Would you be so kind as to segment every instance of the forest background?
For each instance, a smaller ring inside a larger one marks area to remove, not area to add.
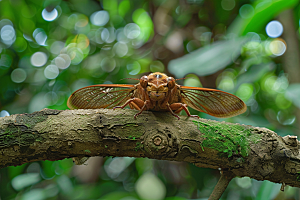
[[[234,94],[244,100],[248,107],[247,113],[224,120],[230,122],[269,128],[282,136],[300,134],[300,86],[299,33],[300,9],[298,0],[153,0],[105,0],[101,1],[83,0],[71,0],[67,1],[53,0],[38,1],[28,0],[1,0],[0,5],[0,117],[21,113],[30,113],[46,108],[62,110],[67,109],[66,102],[71,93],[84,86],[105,83],[127,83],[134,84],[138,81],[124,78],[139,78],[152,72],[163,72],[176,78],[191,77],[177,82],[182,85],[200,87],[217,88]],[[210,195],[220,175],[217,170],[199,168],[187,163],[152,160],[144,158],[128,158],[98,157],[90,160],[87,166],[74,166],[71,159],[56,161],[44,161],[29,163],[16,167],[8,167],[0,170],[0,200],[13,199],[95,199],[99,198],[112,199],[161,199],[176,200],[197,198],[204,199]],[[245,177],[234,179],[229,185],[222,199],[299,199],[299,188],[287,188],[284,193],[279,191],[280,185],[265,181],[258,181]],[[190,109],[191,113],[207,119],[221,120]]]

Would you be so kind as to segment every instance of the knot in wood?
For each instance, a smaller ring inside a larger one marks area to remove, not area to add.
[[[145,152],[146,152],[152,156],[161,158],[162,157],[168,156],[168,155],[178,151],[178,146],[176,141],[177,141],[176,137],[174,137],[174,135],[159,131],[159,132],[154,133],[150,133],[146,135],[145,134],[144,143],[144,148]]]
[[[148,152],[154,155],[160,155],[165,153],[166,152],[169,145],[169,143],[168,139],[166,135],[157,133],[152,133],[154,134],[149,134],[147,138],[146,136],[145,147],[147,151]]]
[[[157,138],[156,136],[153,140],[153,143],[157,146],[159,146],[161,144],[162,140],[159,136]]]

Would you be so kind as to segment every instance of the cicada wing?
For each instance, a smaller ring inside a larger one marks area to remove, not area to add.
[[[116,106],[123,105],[126,101],[132,97],[134,90],[134,85],[111,84],[104,84],[100,85],[94,85],[86,87],[79,89],[72,94],[68,99],[67,106],[71,109],[89,109],[108,108],[112,108]]]
[[[221,118],[232,117],[243,113],[247,110],[247,106],[245,104],[241,99],[236,96],[229,93],[218,90],[212,89],[193,87],[180,86],[181,95],[186,104],[194,109],[208,114],[217,117]]]

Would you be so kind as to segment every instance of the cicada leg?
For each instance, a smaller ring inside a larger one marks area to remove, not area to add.
[[[128,105],[132,108],[133,108],[140,111],[140,112],[134,115],[134,119],[135,118],[143,112],[143,111],[148,109],[148,106],[146,106],[150,104],[149,103],[147,99],[144,103],[144,101],[138,98],[133,98],[128,100],[124,103],[125,104],[121,106],[117,106],[113,108],[113,110],[117,108],[121,108],[122,109]]]
[[[197,115],[191,115],[188,109],[186,104],[178,103],[174,103],[170,105],[167,104],[168,107],[171,113],[178,118],[179,118],[178,115],[175,114],[177,114],[181,111],[184,110],[186,112],[187,116],[192,117],[194,117],[201,118]]]
[[[116,108],[120,108],[122,109],[128,105],[133,106],[135,109],[140,110],[141,110],[141,109],[144,105],[144,101],[140,100],[142,99],[137,98],[133,98],[128,100],[121,106],[117,106],[112,109],[115,110]]]
[[[145,100],[147,101],[143,102],[144,104],[140,110],[140,112],[134,115],[134,119],[135,118],[139,115],[145,110],[149,110],[148,109],[150,106],[151,102],[149,100]]]
[[[166,106],[167,104],[167,107],[172,115],[178,118],[178,120],[181,118],[172,111],[176,109],[172,109],[171,106],[175,104],[173,104],[170,106],[167,102]],[[181,107],[180,110],[178,113],[183,109]],[[175,112],[176,112],[176,111],[175,110]]]

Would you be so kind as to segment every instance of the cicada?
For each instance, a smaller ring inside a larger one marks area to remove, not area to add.
[[[154,111],[164,111],[169,112],[180,120],[178,115],[183,109],[189,117],[200,117],[197,115],[191,115],[188,109],[190,107],[198,111],[203,112],[215,117],[223,118],[236,116],[246,111],[247,107],[241,99],[234,95],[229,93],[214,89],[195,87],[182,86],[176,83],[176,80],[172,77],[168,77],[165,73],[156,72],[150,74],[147,76],[143,76],[139,79],[139,83],[135,85],[123,84],[101,84],[84,87],[74,92],[69,98],[67,104],[70,109],[79,109],[118,108],[122,109],[127,106],[140,111],[134,115],[134,119],[145,110]]]

